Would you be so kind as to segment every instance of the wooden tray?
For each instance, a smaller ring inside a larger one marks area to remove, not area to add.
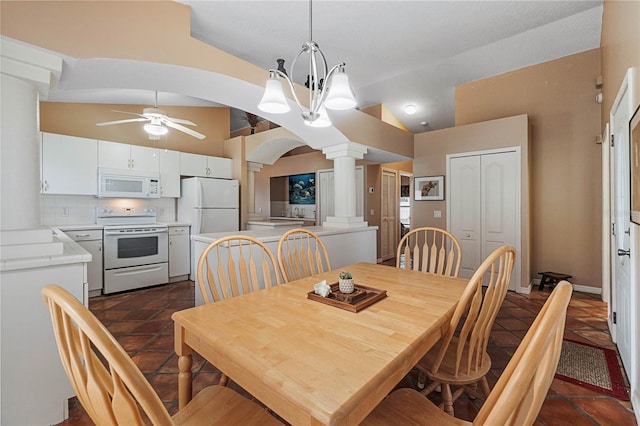
[[[344,294],[339,291],[339,283],[330,284],[331,292],[326,298],[319,295],[312,291],[307,293],[309,299],[332,306],[353,312],[357,312],[386,297],[386,290],[382,290],[358,284],[354,284],[354,292],[349,294]]]

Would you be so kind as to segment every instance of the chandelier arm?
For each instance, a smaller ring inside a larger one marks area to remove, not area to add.
[[[303,114],[305,112],[302,107],[300,102],[296,94],[295,89],[293,83],[287,75],[280,71],[276,69],[269,69],[269,73],[274,73],[283,78],[286,80],[290,88],[291,92],[293,95],[295,101]]]

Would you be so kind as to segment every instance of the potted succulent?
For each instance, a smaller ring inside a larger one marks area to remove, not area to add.
[[[354,292],[354,283],[352,273],[348,271],[341,271],[339,274],[339,289],[341,293],[348,294]]]

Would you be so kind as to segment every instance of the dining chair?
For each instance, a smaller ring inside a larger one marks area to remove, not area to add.
[[[555,375],[562,347],[567,308],[572,294],[572,286],[568,281],[562,281],[555,288],[542,308],[485,402],[472,423],[454,417],[447,414],[419,392],[410,388],[403,388],[393,392],[374,409],[361,425],[369,426],[396,424],[400,425],[501,425],[528,426],[534,423]]]
[[[449,323],[447,331],[441,340],[415,365],[432,382],[421,392],[426,396],[440,386],[442,395],[442,406],[447,413],[454,415],[453,403],[464,391],[473,396],[478,396],[477,387],[479,383],[485,398],[490,391],[486,376],[491,366],[491,360],[487,352],[488,341],[493,324],[502,304],[510,283],[516,253],[513,247],[504,245],[496,249],[483,261],[469,281]],[[450,391],[452,386],[458,387],[454,392]]]
[[[330,263],[329,257],[325,246],[321,239],[313,232],[302,228],[294,228],[284,233],[279,240],[277,248],[277,258],[281,273],[285,282],[287,282],[324,272],[332,269]]]
[[[238,424],[262,425],[266,424],[281,425],[279,421],[256,403],[227,387],[216,385],[204,388],[182,409],[173,416],[169,415],[163,403],[140,370],[118,342],[97,318],[69,292],[57,285],[47,285],[40,291],[50,312],[55,337],[63,366],[81,404],[95,425],[142,425],[150,423],[156,425],[215,424],[219,425]]]
[[[458,277],[461,261],[461,248],[459,243],[455,237],[447,231],[439,228],[429,227],[420,227],[412,230],[406,233],[401,239],[397,247],[396,260],[396,267],[454,277]]]
[[[210,303],[231,298],[240,295],[281,284],[281,280],[274,255],[265,244],[253,237],[242,235],[233,235],[218,239],[210,244],[203,252],[198,260],[196,275],[200,291],[205,303]]]

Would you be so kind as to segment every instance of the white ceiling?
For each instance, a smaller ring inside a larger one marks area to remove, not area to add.
[[[602,22],[602,1],[378,1],[316,0],[313,4],[313,37],[327,58],[329,67],[344,61],[360,108],[382,103],[414,133],[454,126],[454,87],[459,84],[495,75],[599,47]],[[287,1],[215,1],[179,0],[192,7],[192,33],[194,37],[266,69],[276,67],[276,59],[283,58],[288,72],[292,61],[309,37],[309,2],[303,0]],[[104,92],[98,90],[66,92],[60,90],[51,94],[49,101],[152,104],[154,96],[146,90],[136,91],[121,90]],[[162,92],[159,96],[159,105],[213,105],[209,102]],[[232,130],[247,126],[238,111],[232,111]],[[416,105],[418,111],[412,116],[405,114],[402,108],[408,104]],[[297,68],[296,82],[304,83],[303,62]]]

